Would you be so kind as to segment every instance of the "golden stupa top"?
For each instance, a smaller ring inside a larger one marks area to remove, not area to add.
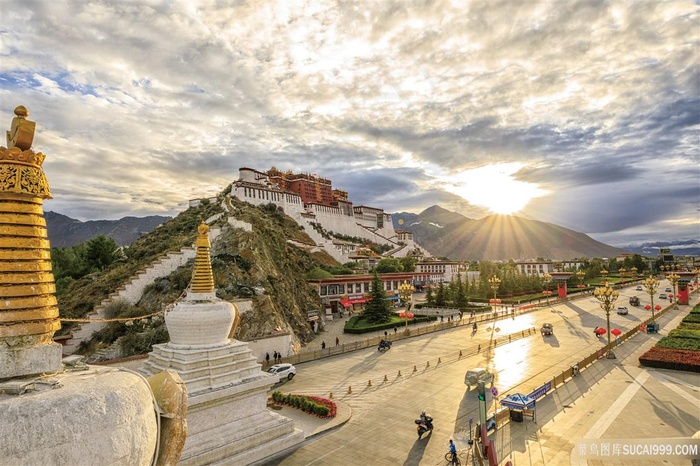
[[[14,109],[15,116],[12,121],[10,130],[6,132],[7,147],[0,146],[0,192],[19,194],[26,194],[46,199],[52,198],[47,180],[41,167],[45,158],[44,153],[31,151],[35,128],[35,123],[26,119],[30,112],[23,106],[19,106]]]
[[[198,227],[198,237],[195,243],[196,250],[196,254],[191,286],[192,293],[214,293],[214,283],[209,252],[210,247],[209,234],[209,226],[203,221]]]

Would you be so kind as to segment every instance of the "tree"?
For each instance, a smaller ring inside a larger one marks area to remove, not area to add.
[[[403,271],[403,266],[401,262],[396,258],[391,257],[389,258],[384,258],[379,261],[374,268],[375,273],[395,273]]]
[[[384,323],[390,321],[392,312],[384,290],[384,286],[376,271],[375,271],[372,278],[370,294],[370,300],[366,305],[363,315],[366,320],[371,323]]]
[[[435,297],[433,293],[432,287],[429,283],[426,287],[425,301],[426,305],[430,306],[434,306],[435,304]]]
[[[103,270],[117,260],[122,258],[124,256],[122,250],[113,239],[108,237],[103,234],[100,234],[87,242],[86,255],[85,259],[90,266],[98,270]]]
[[[468,304],[466,290],[461,278],[461,274],[457,274],[456,283],[456,293],[454,301],[456,306],[460,308],[466,307]]]
[[[90,272],[90,267],[86,260],[86,249],[84,244],[81,243],[69,248],[64,247],[56,248],[51,248],[51,254],[52,270],[56,280],[69,277],[75,279],[81,278]]]
[[[415,269],[417,261],[415,257],[406,256],[406,257],[399,258],[400,263],[401,263],[403,268],[402,271],[405,272],[411,272],[415,271]]]
[[[447,305],[446,298],[446,291],[443,282],[441,281],[438,286],[438,288],[435,299],[435,305],[439,307],[443,307]]]

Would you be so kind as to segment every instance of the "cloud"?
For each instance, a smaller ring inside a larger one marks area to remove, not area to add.
[[[551,192],[530,202],[520,214],[612,240],[625,237],[656,239],[698,237],[700,118],[699,7],[691,1],[647,2],[596,1],[546,2],[486,1],[422,1],[345,2],[326,0],[223,2],[96,1],[58,2],[8,0],[3,3],[3,26],[0,30],[0,113],[9,125],[15,105],[26,105],[38,126],[34,147],[47,155],[45,167],[55,198],[49,208],[79,219],[114,218],[128,214],[176,214],[189,200],[217,193],[237,177],[239,167],[288,169],[322,175],[349,193],[352,201],[393,211],[420,211],[436,203],[475,219],[490,212],[448,191],[440,181],[463,172],[506,162],[523,167],[512,178]]]

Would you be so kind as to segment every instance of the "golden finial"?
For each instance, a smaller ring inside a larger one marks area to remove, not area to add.
[[[14,111],[15,116],[12,121],[10,130],[6,132],[7,146],[8,149],[16,147],[24,151],[30,149],[32,144],[35,130],[35,124],[36,123],[25,119],[29,116],[29,112],[27,108],[23,106],[17,106]]]
[[[191,288],[191,292],[196,293],[214,293],[214,284],[209,251],[210,247],[209,235],[209,226],[203,222],[198,226],[198,237],[195,244],[196,248],[196,254],[193,274]]]

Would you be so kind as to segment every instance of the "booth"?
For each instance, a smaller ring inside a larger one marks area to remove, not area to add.
[[[529,396],[518,393],[512,395],[508,395],[500,401],[501,406],[505,407],[510,409],[510,419],[515,422],[522,422],[525,415],[526,416],[531,416],[534,422],[535,418],[536,399]]]

